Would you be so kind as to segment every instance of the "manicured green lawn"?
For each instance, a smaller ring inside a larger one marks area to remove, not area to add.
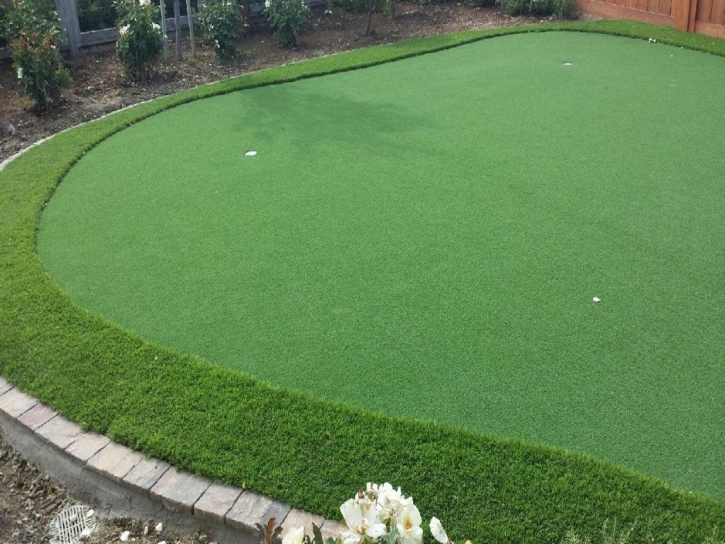
[[[415,496],[424,514],[440,516],[455,538],[472,537],[481,542],[556,542],[570,526],[593,536],[607,517],[627,526],[637,519],[639,535],[696,543],[725,523],[722,418],[722,292],[717,271],[723,260],[720,124],[723,59],[686,50],[604,36],[554,33],[504,37],[364,70],[231,94],[174,108],[123,130],[126,126],[172,106],[241,88],[300,79],[411,56],[518,29],[445,36],[364,50],[254,74],[152,102],[62,135],[21,157],[0,174],[0,374],[89,427],[200,474],[238,484],[328,516],[365,480],[391,480]],[[650,37],[723,55],[723,42],[630,23],[587,23],[560,27]],[[679,493],[658,481],[599,460],[533,444],[531,440],[593,454],[690,490]],[[67,168],[100,141],[66,176],[38,225],[40,209]]]
[[[52,277],[79,303],[150,339],[280,385],[396,415],[441,421],[477,430],[558,445],[609,459],[686,487],[725,498],[725,456],[725,363],[723,255],[725,100],[713,100],[725,87],[725,58],[608,35],[546,33],[505,37],[363,70],[225,95],[169,110],[104,141],[71,170],[44,213],[39,238],[39,253]]]

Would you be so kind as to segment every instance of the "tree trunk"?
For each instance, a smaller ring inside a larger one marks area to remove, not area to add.
[[[371,7],[369,14],[366,28],[365,33],[365,35],[369,35],[371,30],[372,19],[376,6],[376,1],[373,1]]]

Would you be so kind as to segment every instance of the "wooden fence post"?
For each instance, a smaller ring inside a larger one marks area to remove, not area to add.
[[[55,5],[61,24],[67,35],[71,56],[72,57],[77,55],[80,42],[80,30],[76,3],[75,0],[55,0]]]
[[[700,0],[690,0],[689,18],[688,23],[687,30],[690,32],[695,32],[696,25],[697,19],[697,13],[699,5]]]
[[[674,26],[677,30],[686,31],[694,31],[694,25],[698,0],[673,0],[672,9],[674,20]]]
[[[163,36],[163,40],[164,62],[168,63],[169,58],[168,47],[167,22],[166,15],[166,8],[164,0],[160,0],[161,24],[161,28]]]

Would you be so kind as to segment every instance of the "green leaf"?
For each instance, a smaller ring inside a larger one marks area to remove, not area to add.
[[[312,526],[313,527],[314,541],[315,544],[324,544],[324,541],[319,527],[313,523]]]

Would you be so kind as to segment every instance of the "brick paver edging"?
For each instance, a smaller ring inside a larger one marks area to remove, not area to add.
[[[20,424],[24,430],[35,435],[51,446],[58,456],[64,456],[82,467],[87,468],[116,483],[160,503],[171,512],[184,513],[199,520],[227,526],[257,537],[256,523],[264,524],[273,516],[282,527],[283,535],[293,528],[304,526],[308,534],[312,534],[312,523],[320,527],[324,538],[330,537],[337,538],[345,527],[337,522],[293,508],[281,502],[241,489],[217,483],[177,470],[164,461],[146,457],[142,454],[114,442],[100,434],[83,431],[79,425],[58,415],[55,411],[14,387],[0,376],[0,412]]]

